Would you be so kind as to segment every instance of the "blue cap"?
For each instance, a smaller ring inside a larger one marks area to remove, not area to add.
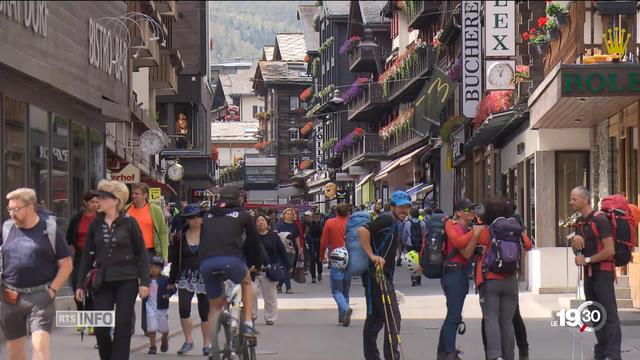
[[[403,191],[396,191],[392,194],[391,199],[391,203],[395,206],[401,206],[410,205],[412,204],[411,199],[407,192]]]
[[[154,255],[150,260],[150,264],[155,265],[162,267],[164,266],[164,261],[162,257],[157,255]]]
[[[202,210],[198,204],[188,204],[183,210],[181,216],[184,217],[188,217],[200,215],[201,216],[204,211]]]

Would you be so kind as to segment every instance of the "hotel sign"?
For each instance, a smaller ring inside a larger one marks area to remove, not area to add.
[[[510,57],[515,56],[515,26],[516,22],[515,9],[515,1],[498,0],[496,1],[487,1],[485,4],[486,9],[485,18],[485,56],[490,57]]]
[[[462,11],[462,34],[463,46],[462,57],[463,73],[462,77],[463,113],[465,117],[471,118],[475,117],[477,107],[480,101],[482,93],[482,74],[481,21],[480,15],[481,9],[481,1],[464,1]]]
[[[322,120],[318,120],[317,124],[315,126],[315,149],[316,155],[315,157],[316,171],[321,172],[325,170],[324,159],[324,152],[322,148],[324,141],[324,136],[323,125]]]
[[[637,66],[628,66],[616,64],[608,67],[602,65],[586,66],[584,65],[561,69],[561,92],[563,97],[600,97],[623,96],[636,96],[640,95],[640,72]]]

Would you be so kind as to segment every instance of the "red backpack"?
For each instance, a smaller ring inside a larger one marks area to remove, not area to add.
[[[602,199],[600,211],[595,214],[595,216],[601,213],[605,215],[611,224],[615,250],[614,260],[615,266],[623,266],[630,262],[632,257],[632,252],[636,245],[637,236],[636,227],[637,223],[632,215],[628,200],[622,195],[611,195]],[[594,222],[591,222],[592,230],[600,238],[600,234]],[[602,250],[602,243],[598,241],[598,251]]]

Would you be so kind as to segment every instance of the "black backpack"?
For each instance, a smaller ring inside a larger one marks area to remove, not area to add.
[[[445,230],[445,225],[448,219],[444,214],[433,214],[427,225],[427,236],[424,238],[420,253],[420,260],[419,262],[424,276],[431,279],[442,278],[443,268],[446,260],[444,251],[445,249],[447,240]]]
[[[422,245],[423,241],[423,234],[422,221],[414,222],[410,220],[408,221],[411,221],[411,226],[410,230],[411,234],[411,245],[414,249],[419,251]]]

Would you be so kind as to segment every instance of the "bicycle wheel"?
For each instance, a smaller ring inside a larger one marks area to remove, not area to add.
[[[252,342],[251,340],[241,337],[240,339],[237,353],[239,354],[239,360],[256,360],[256,345],[255,341]]]
[[[212,335],[212,349],[209,356],[209,360],[232,360],[232,335],[229,322],[229,314],[225,309],[219,317],[214,329],[214,333]]]

